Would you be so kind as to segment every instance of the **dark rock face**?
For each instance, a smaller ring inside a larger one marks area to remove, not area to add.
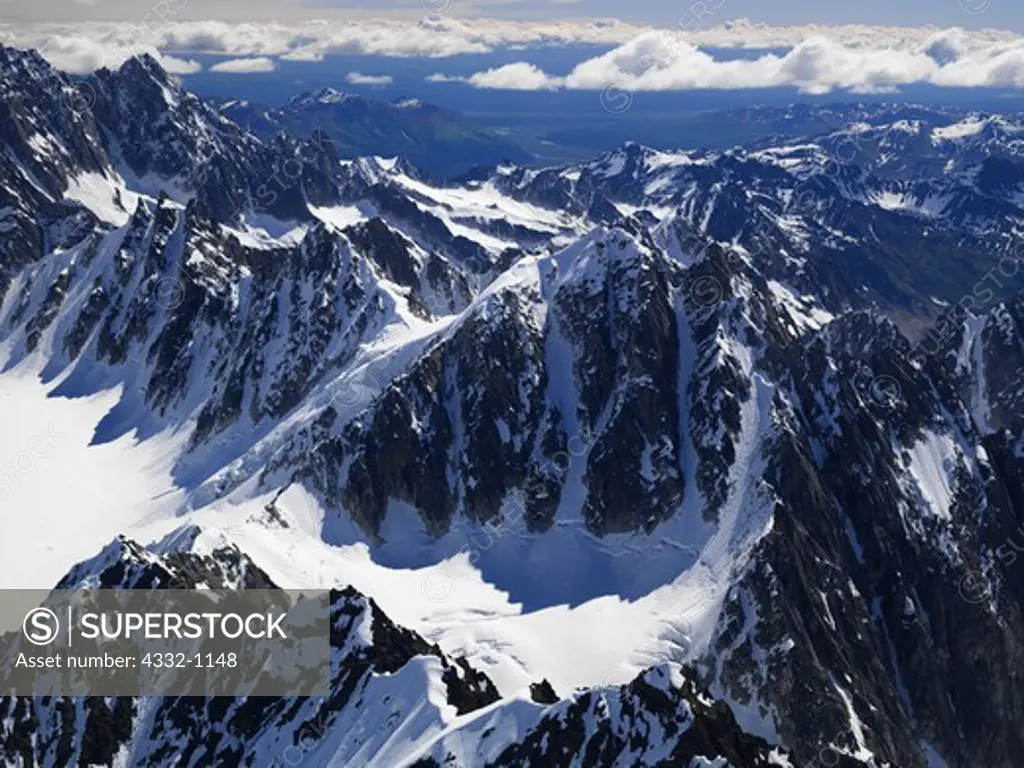
[[[317,449],[317,489],[342,489],[340,502],[371,535],[377,535],[391,500],[413,505],[431,532],[444,533],[451,519],[450,509],[479,522],[498,522],[516,511],[515,497],[522,495],[526,520],[535,531],[549,526],[559,503],[560,489],[575,461],[585,461],[584,482],[589,492],[582,511],[589,527],[598,533],[652,529],[663,518],[651,510],[673,510],[682,500],[681,443],[678,388],[679,344],[673,265],[618,229],[596,241],[589,255],[564,275],[532,263],[521,267],[531,280],[506,290],[500,289],[471,307],[452,332],[418,359],[409,370],[386,387],[370,409]],[[579,409],[569,410],[552,380],[554,366],[581,391]],[[567,343],[575,359],[553,359],[552,347]],[[310,435],[300,435],[295,444],[308,444]]]
[[[521,521],[529,537],[566,523],[595,538],[660,537],[673,525],[716,533],[692,564],[725,580],[707,640],[679,650],[677,664],[657,666],[622,688],[565,693],[537,683],[529,701],[507,702],[486,675],[389,620],[370,597],[346,589],[333,601],[336,659],[329,701],[159,701],[146,734],[136,733],[141,702],[0,700],[0,749],[6,762],[109,765],[129,743],[140,766],[202,761],[245,764],[296,747],[314,764],[388,752],[387,735],[416,717],[427,690],[447,702],[427,718],[450,726],[453,715],[519,718],[514,744],[480,721],[477,764],[688,765],[698,758],[738,765],[771,764],[773,744],[800,763],[859,764],[925,765],[934,753],[953,766],[1015,766],[1024,741],[1024,579],[1018,560],[1024,536],[1024,305],[1019,272],[1019,132],[993,117],[972,138],[951,142],[939,131],[957,116],[913,109],[888,123],[865,107],[843,112],[870,125],[799,141],[723,152],[665,153],[632,144],[571,168],[500,168],[437,187],[403,161],[340,160],[336,146],[284,136],[262,141],[187,92],[146,57],[74,85],[35,55],[0,47],[0,335],[12,348],[11,365],[38,354],[71,392],[123,385],[124,399],[97,429],[97,439],[195,426],[174,474],[195,508],[247,486],[269,494],[299,482],[326,504],[325,535],[348,516],[378,545],[397,504],[413,509],[430,536]],[[95,575],[108,586],[271,586],[268,577],[237,549],[151,551],[121,539],[67,575],[65,586]],[[439,736],[416,753],[416,765],[446,765],[462,759],[458,747]],[[762,119],[830,127],[838,120],[831,109]],[[366,733],[350,744],[330,741],[329,729]]]
[[[726,704],[711,701],[704,690],[689,677],[690,670],[655,667],[622,688],[588,692],[549,708],[528,738],[504,751],[489,766],[516,766],[529,764],[568,765],[574,757],[589,765],[617,765],[626,760],[639,765],[691,765],[718,759],[735,766],[766,766],[774,764],[771,747],[765,742],[742,732]],[[649,738],[657,732],[658,739]]]
[[[422,262],[413,255],[413,245],[406,237],[394,230],[382,218],[374,218],[366,223],[346,228],[345,235],[357,250],[373,262],[382,276],[388,280],[411,289],[409,294],[410,310],[422,315],[426,319],[459,311],[467,306],[472,297],[465,274],[444,257],[432,252]]]
[[[0,153],[0,173],[5,181],[0,187],[0,233],[0,291],[6,293],[11,280],[20,270],[42,258],[45,252],[47,227],[39,225],[57,221],[72,213],[56,200],[66,191],[68,175],[90,172],[101,173],[108,165],[96,121],[76,109],[76,88],[64,75],[55,72],[37,52],[24,52],[0,46],[0,143],[7,151]]]
[[[1020,649],[1005,640],[1021,631],[1017,590],[994,583],[985,563],[1000,563],[995,549],[1012,536],[1019,516],[1005,489],[1019,484],[1019,467],[993,461],[977,435],[980,428],[937,359],[927,358],[919,368],[909,345],[889,322],[867,315],[849,315],[788,350],[793,366],[780,416],[785,424],[772,448],[768,474],[776,495],[773,530],[758,546],[756,561],[730,602],[715,648],[726,660],[706,669],[715,691],[774,712],[780,736],[800,760],[813,760],[828,732],[852,754],[865,744],[876,756],[900,765],[925,764],[918,741],[930,743],[950,764],[969,765],[982,753],[987,764],[1012,765],[1011,745],[1020,739],[1015,714],[981,719],[963,715],[978,700],[997,702],[1010,714],[1019,711]],[[935,451],[941,455],[940,470],[948,479],[948,498],[937,497],[934,484],[907,479],[926,475]],[[856,734],[848,724],[851,706],[862,719],[862,733]]]
[[[549,682],[545,679],[538,683],[531,684],[530,688],[531,698],[534,702],[541,704],[553,704],[558,701],[558,697]]]
[[[579,352],[573,366],[580,393],[579,428],[593,440],[587,463],[586,484],[589,491],[583,514],[590,528],[599,533],[628,532],[641,528],[650,531],[663,519],[659,513],[676,508],[682,497],[678,396],[679,360],[679,332],[673,300],[671,265],[623,233],[613,232],[611,237],[597,241],[593,250],[579,257],[574,266],[581,276],[562,283],[554,297],[554,310],[563,333]]]
[[[407,502],[418,510],[431,530],[442,533],[450,520],[449,511],[456,505],[470,518],[485,522],[499,516],[506,493],[523,482],[541,417],[543,387],[542,338],[526,313],[528,298],[508,293],[499,295],[463,323],[448,340],[421,358],[414,369],[388,387],[366,421],[358,419],[342,436],[352,457],[344,502],[358,520],[368,523],[376,533],[385,514],[389,498]]]

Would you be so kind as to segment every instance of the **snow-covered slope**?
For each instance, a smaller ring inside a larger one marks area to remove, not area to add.
[[[79,560],[69,580],[100,575],[112,558],[151,563],[183,550],[201,559],[236,550],[254,574],[280,585],[336,588],[338,688],[326,732],[301,758],[309,765],[804,765],[825,753],[844,765],[1013,765],[1020,740],[1024,591],[1011,544],[1024,512],[1023,315],[1015,249],[1023,215],[1014,121],[987,116],[869,116],[832,133],[720,152],[664,152],[629,144],[584,164],[542,169],[502,165],[444,185],[428,180],[403,159],[338,159],[328,142],[257,138],[191,95],[147,58],[74,84],[33,54],[0,48],[6,131],[0,133],[0,320],[3,441],[16,481],[0,505],[27,512],[3,531],[4,586],[51,587]],[[282,703],[267,702],[247,739],[232,732],[232,716],[173,701],[91,703],[99,719],[113,714],[120,729],[98,746],[85,707],[7,701],[5,749],[29,764],[63,765],[88,743],[94,764],[159,764],[172,742],[201,763],[200,746],[215,734],[214,756],[268,766],[319,713],[313,701],[286,718]],[[395,636],[403,658],[384,669],[355,621]],[[172,735],[144,730],[162,708],[191,723]],[[25,463],[54,424],[52,451]]]
[[[375,601],[350,587],[331,593],[331,695],[299,699],[204,700],[192,698],[90,698],[81,706],[68,708],[66,699],[0,698],[0,754],[6,764],[106,765],[229,764],[271,765],[283,759],[292,764],[360,766],[400,766],[569,764],[567,755],[585,756],[586,763],[613,766],[728,763],[747,766],[792,765],[782,751],[740,730],[727,704],[713,700],[697,682],[691,669],[667,663],[654,666],[627,683],[571,693],[561,700],[547,681],[537,681],[527,696],[502,699],[490,679],[462,658],[450,656],[415,633],[392,622]],[[192,526],[146,549],[134,541],[119,537],[92,560],[77,565],[59,584],[63,589],[85,584],[107,588],[193,588],[198,581],[212,588],[268,588],[273,583],[241,550]],[[0,654],[16,653],[18,648],[2,647]]]

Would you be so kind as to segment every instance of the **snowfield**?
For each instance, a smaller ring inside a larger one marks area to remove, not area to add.
[[[121,399],[116,389],[78,400],[48,396],[59,382],[42,385],[36,368],[28,364],[4,373],[0,396],[0,472],[0,513],[3,533],[0,537],[0,588],[50,589],[62,578],[71,564],[93,556],[120,533],[130,536],[175,525],[172,515],[181,495],[170,478],[170,468],[182,445],[181,438],[158,436],[139,444],[130,434],[99,446],[92,443],[99,420]],[[0,360],[6,361],[8,351],[0,347]]]
[[[727,517],[716,535],[672,523],[663,537],[616,537],[601,543],[577,523],[534,536],[513,528],[490,534],[465,524],[437,543],[415,533],[419,521],[397,514],[387,522],[407,535],[373,553],[352,525],[349,543],[333,547],[320,537],[324,514],[315,499],[298,487],[289,488],[275,503],[285,527],[267,516],[270,495],[245,498],[252,488],[240,487],[233,497],[177,517],[184,491],[175,487],[170,472],[186,436],[159,434],[140,443],[132,433],[105,444],[93,444],[96,426],[121,397],[116,390],[77,400],[49,395],[60,383],[41,384],[38,367],[25,364],[5,373],[0,396],[0,455],[11,468],[2,479],[0,512],[7,512],[0,544],[0,587],[50,589],[66,572],[70,564],[90,558],[120,534],[150,545],[193,523],[204,531],[192,546],[195,551],[211,551],[226,540],[236,543],[282,587],[353,587],[373,597],[393,620],[418,632],[450,654],[462,655],[493,679],[503,696],[527,696],[530,684],[546,677],[561,696],[583,687],[625,683],[647,667],[664,660],[687,661],[707,642],[734,566],[733,516]],[[749,502],[739,494],[732,515]],[[574,600],[557,604],[558,594]],[[737,468],[737,480],[748,472]]]

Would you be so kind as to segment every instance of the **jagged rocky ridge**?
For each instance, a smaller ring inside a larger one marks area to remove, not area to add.
[[[607,766],[717,764],[752,766],[788,765],[783,752],[740,730],[726,703],[712,700],[687,668],[667,663],[651,669],[627,685],[577,692],[563,701],[502,700],[491,681],[461,658],[451,658],[416,634],[393,623],[370,598],[349,587],[331,592],[331,692],[328,697],[256,698],[249,699],[178,697],[0,698],[0,757],[6,765],[162,766],[172,762],[182,765],[259,765],[440,766],[444,765],[519,766],[529,764],[566,765],[575,760]],[[276,589],[268,576],[235,546],[192,527],[148,548],[120,537],[92,560],[76,565],[60,583],[59,588],[191,589],[200,584],[213,589]]]
[[[69,393],[126,383],[125,400],[99,432],[193,428],[176,476],[197,507],[256,482],[262,492],[302,484],[329,510],[322,535],[332,541],[339,520],[352,518],[370,541],[381,544],[388,515],[405,505],[435,538],[462,522],[499,524],[521,510],[524,530],[541,536],[558,523],[579,524],[595,537],[660,536],[699,517],[718,532],[686,567],[709,567],[723,587],[714,631],[688,645],[682,657],[712,694],[803,765],[828,746],[850,764],[924,765],[935,754],[951,765],[1013,765],[1021,742],[1021,576],[1010,558],[1024,503],[1019,246],[1019,129],[1005,118],[936,116],[854,126],[812,139],[726,152],[665,153],[633,145],[573,167],[541,169],[501,166],[456,185],[433,186],[400,160],[337,161],[329,145],[254,138],[184,92],[148,59],[74,85],[34,55],[0,48],[8,118],[2,122],[0,330],[20,358],[41,354]],[[623,733],[611,727],[584,762],[622,748]],[[582,716],[598,703],[581,699],[561,706]],[[578,734],[560,733],[557,743],[584,750]],[[516,747],[521,760],[555,738]],[[964,598],[965,579],[984,588]]]

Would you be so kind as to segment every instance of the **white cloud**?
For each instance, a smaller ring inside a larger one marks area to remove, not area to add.
[[[696,46],[747,49],[790,49],[811,38],[824,36],[847,47],[872,50],[883,49],[919,49],[934,37],[950,32],[930,25],[917,27],[892,27],[873,25],[827,25],[813,24],[786,26],[774,26],[743,19],[737,19],[713,26],[706,26],[689,35],[681,28],[676,28],[687,41]],[[971,48],[983,48],[995,43],[1015,40],[1020,36],[1010,31],[990,29],[961,30],[963,42]],[[711,23],[718,21],[714,14],[709,14]]]
[[[436,83],[451,83],[466,82],[468,78],[456,76],[452,76],[441,73],[434,73],[425,78],[425,82]]]
[[[515,63],[477,73],[468,78],[469,83],[478,88],[502,89],[507,90],[552,90],[563,86],[563,79],[548,75],[534,65],[524,62]]]
[[[247,74],[273,72],[276,68],[276,64],[272,59],[264,57],[258,57],[254,58],[249,58],[233,59],[217,63],[211,67],[211,71],[220,73],[241,74]]]
[[[1024,40],[1010,31],[813,25],[776,27],[740,20],[688,32],[683,26],[659,31],[611,20],[547,22],[422,17],[418,20],[375,19],[278,22],[168,21],[146,27],[124,23],[0,25],[0,39],[8,44],[37,48],[57,67],[80,74],[104,65],[115,66],[140,51],[162,52],[173,71],[186,74],[200,67],[189,55],[208,52],[240,60],[216,65],[214,71],[267,72],[274,66],[272,59],[318,61],[333,53],[432,58],[543,46],[566,46],[583,43],[613,46],[608,52],[580,63],[565,78],[544,72],[525,60],[461,78],[438,74],[427,77],[430,82],[470,82],[474,87],[535,90],[559,88],[600,89],[611,85],[638,90],[794,87],[813,93],[845,88],[856,91],[890,90],[912,83],[970,87],[983,86],[1024,87]],[[772,49],[751,60],[729,60],[720,53],[707,53],[720,48]]]
[[[1008,87],[1019,88],[1024,87],[1024,42],[1011,45],[997,46],[987,50],[974,52],[944,66],[932,79],[935,84],[940,85],[964,87]]]
[[[578,44],[622,45],[653,29],[610,19],[540,22],[522,22],[494,19],[459,20],[454,18],[421,16],[418,20],[377,19],[224,22],[219,20],[183,21],[152,19],[144,26],[137,23],[87,22],[76,24],[0,24],[0,40],[23,47],[41,48],[54,37],[76,37],[105,49],[137,47],[139,43],[173,53],[213,53],[236,57],[279,57],[298,60],[318,60],[331,53],[408,57],[437,57],[481,53],[520,46],[562,46]],[[690,33],[681,18],[680,25],[663,31],[682,43],[706,47],[758,49],[788,49],[814,37],[824,36],[849,48],[919,50],[939,35],[950,45],[950,34],[934,27],[904,28],[852,25],[831,27],[820,25],[778,27],[738,20],[712,27],[717,15],[711,14],[706,27]],[[991,30],[959,31],[958,48],[977,50],[1018,39],[1013,33]]]
[[[285,0],[264,0],[263,7],[271,15],[263,16],[248,2],[241,21],[224,21],[228,9],[238,10],[237,0],[205,0],[201,3],[170,0],[176,12],[141,16],[136,0],[103,0],[104,16],[117,17],[111,4],[118,1],[129,7],[122,22],[30,23],[0,24],[0,39],[37,48],[53,35],[82,36],[103,44],[133,39],[166,51],[213,52],[237,57],[307,55],[332,51],[399,56],[445,56],[460,53],[478,53],[516,45],[623,44],[653,28],[609,19],[587,19],[552,21],[519,21],[483,18],[458,19],[447,16],[425,16],[418,2],[412,18],[312,19],[289,13],[290,22],[264,20],[282,17],[281,6]],[[787,49],[815,36],[825,36],[848,47],[871,49],[921,49],[931,38],[945,33],[937,27],[893,27],[862,25],[823,25],[773,26],[742,19],[726,21],[727,4],[708,0],[705,10],[697,14],[693,5],[670,30],[694,46],[758,49]],[[981,29],[960,32],[964,46],[974,50],[1018,39],[1013,32]],[[305,2],[305,11],[316,7],[316,3]],[[207,19],[185,17],[204,13]],[[320,2],[325,14],[330,10]]]
[[[345,79],[348,84],[370,86],[387,86],[393,84],[393,77],[386,75],[372,75],[355,72],[349,72]]]
[[[202,66],[194,60],[188,60],[162,53],[153,47],[144,45],[134,46],[114,46],[101,44],[87,37],[55,35],[47,40],[39,49],[40,53],[52,64],[59,69],[72,74],[87,74],[101,68],[116,69],[131,57],[146,53],[157,59],[167,71],[173,74],[193,74],[202,70]]]
[[[160,62],[166,71],[175,75],[181,75],[196,74],[204,69],[201,64],[193,60],[187,60],[167,55],[161,55],[159,58]]]
[[[421,15],[420,20],[316,20],[285,23],[276,22],[172,21],[153,23],[146,27],[128,23],[88,22],[77,24],[0,25],[0,41],[21,47],[41,48],[54,36],[77,37],[103,49],[137,47],[139,43],[174,53],[210,53],[238,57],[281,57],[286,59],[316,61],[331,53],[407,57],[444,57],[456,55],[486,53],[509,46],[557,46],[581,43],[616,45],[644,32],[645,28],[615,21],[534,23],[481,19],[462,21]]]
[[[897,49],[881,50],[847,46],[823,36],[815,36],[801,42],[784,55],[766,54],[755,59],[737,60],[717,59],[692,45],[661,33],[647,33],[603,55],[579,64],[566,78],[567,87],[577,89],[600,89],[613,84],[633,90],[731,89],[791,86],[807,92],[822,93],[840,87],[864,92],[885,89],[903,84],[927,80],[939,67],[934,60],[923,52]]]
[[[74,74],[84,74],[106,66],[112,69],[119,66],[130,57],[130,51],[119,51],[102,45],[91,39],[83,37],[54,35],[41,46],[39,51],[52,65],[64,71]],[[148,52],[155,52],[154,48]]]
[[[910,84],[968,87],[990,86],[1024,88],[1024,40],[973,48],[964,44],[964,36],[958,32],[935,36],[905,48],[875,49],[843,44],[820,34],[803,41],[783,54],[767,54],[751,59],[722,59],[705,52],[667,32],[646,33],[601,55],[580,63],[564,78],[553,77],[524,61],[469,76],[465,81],[477,87],[525,90],[545,90],[557,87],[582,90],[598,90],[610,87],[636,91],[654,91],[704,89],[753,89],[791,86],[808,93],[826,93],[839,88],[861,93],[891,91]]]

